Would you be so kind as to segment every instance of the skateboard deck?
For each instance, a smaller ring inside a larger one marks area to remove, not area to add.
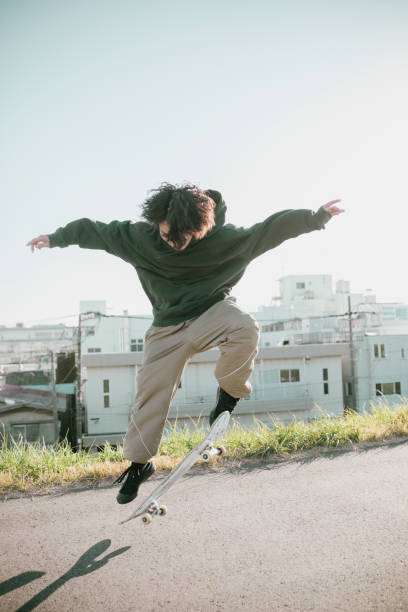
[[[228,411],[224,411],[218,416],[204,440],[195,447],[167,477],[164,481],[160,483],[143,503],[137,507],[127,519],[123,520],[120,524],[123,524],[135,518],[141,516],[144,524],[150,524],[153,517],[159,515],[164,516],[167,512],[166,506],[159,505],[159,498],[192,467],[197,461],[200,458],[207,462],[214,455],[221,455],[225,453],[225,448],[221,446],[214,448],[214,443],[221,438],[227,429],[231,415]]]

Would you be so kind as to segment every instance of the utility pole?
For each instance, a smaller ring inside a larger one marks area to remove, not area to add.
[[[77,350],[77,371],[76,394],[76,425],[77,447],[80,451],[82,447],[82,404],[81,383],[82,385],[81,376],[81,347],[82,325],[82,318],[80,312],[79,316],[78,327]]]
[[[82,394],[81,356],[82,344],[82,333],[83,335],[82,324],[83,320],[93,319],[101,316],[99,312],[90,311],[83,313],[79,313],[77,347],[77,359],[76,363],[77,369],[76,396],[76,423],[77,447],[80,451],[82,447],[83,411]],[[86,333],[86,326],[85,331]]]
[[[352,404],[351,406],[352,410],[357,411],[357,390],[356,369],[355,365],[356,359],[356,351],[353,340],[351,302],[350,294],[348,297],[348,306],[349,328],[349,336],[350,358],[351,367],[352,389]]]
[[[54,356],[54,352],[51,350],[49,353],[50,357],[51,367],[51,379],[52,401],[52,406],[54,425],[54,440],[56,444],[59,439],[59,430],[58,411],[56,385],[55,375]]]

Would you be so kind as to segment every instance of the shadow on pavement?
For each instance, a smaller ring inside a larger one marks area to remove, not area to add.
[[[20,574],[1,583],[0,584],[0,596],[7,594],[9,592],[26,585],[30,582],[45,575],[45,572],[37,571],[28,571]]]
[[[113,551],[97,561],[96,557],[104,553],[109,547],[111,543],[111,539],[105,539],[95,544],[79,558],[77,562],[63,575],[41,591],[17,610],[16,612],[27,612],[34,609],[42,603],[51,595],[68,581],[73,578],[84,576],[99,569],[108,563],[109,560],[127,551],[131,546],[127,546]],[[44,575],[46,572],[37,572],[36,571],[23,573],[0,584],[0,595],[5,594],[15,589],[25,585],[29,582]]]

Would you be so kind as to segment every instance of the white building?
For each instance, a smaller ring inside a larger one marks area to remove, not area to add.
[[[80,301],[80,308],[82,323],[82,354],[93,353],[144,352],[144,336],[147,330],[152,325],[153,317],[150,315],[129,316],[127,311],[124,311],[122,316],[118,315],[106,315],[106,301]],[[93,316],[85,314],[87,313],[100,313],[100,317],[96,314]]]
[[[261,307],[253,316],[258,320],[261,329],[260,350],[252,380],[254,390],[250,397],[239,403],[236,413],[242,424],[252,424],[254,415],[263,420],[278,418],[286,422],[294,418],[308,420],[318,416],[317,406],[329,414],[342,415],[344,406],[355,406],[360,411],[383,398],[391,403],[400,402],[402,396],[408,396],[408,382],[405,376],[408,347],[408,306],[396,303],[378,304],[369,289],[367,294],[351,294],[348,281],[338,281],[333,293],[331,275],[292,275],[280,279],[281,294],[275,305]],[[126,311],[120,316],[107,315],[106,301],[87,301],[80,304],[81,318],[82,379],[87,414],[86,429],[90,436],[121,436],[127,428],[136,392],[136,375],[142,361],[145,333],[152,323],[152,315],[130,316]],[[217,386],[213,373],[219,350],[214,349],[195,356],[187,365],[170,412],[170,420],[208,414],[214,403]],[[32,355],[77,345],[77,328],[68,328],[62,325],[25,328],[20,324],[14,328],[0,328],[0,356],[13,354],[20,359]],[[355,387],[352,380],[348,300],[350,296],[352,311],[351,320],[354,355]]]
[[[376,302],[376,297],[368,289],[366,294],[350,293],[350,282],[342,280],[336,281],[336,289],[333,293],[331,275],[290,275],[280,279],[280,297],[272,300],[270,306],[263,306],[251,314],[257,319],[261,330],[260,346],[272,346],[284,343],[301,343],[342,342],[349,341],[348,301],[349,297],[353,314],[353,330],[363,336],[366,331],[375,331],[379,333],[395,334],[408,333],[408,306],[401,304],[381,304]]]
[[[357,404],[359,412],[370,409],[370,403],[384,401],[391,405],[401,403],[401,397],[408,398],[408,334],[375,335],[367,332],[371,335],[365,335],[357,344],[356,378]],[[349,379],[345,375],[345,397],[349,396],[350,384]]]
[[[22,323],[17,323],[15,327],[0,326],[0,368],[6,371],[16,370],[20,364],[29,363],[39,365],[39,360],[41,355],[46,355],[51,351],[55,352],[72,349],[75,345],[77,327],[68,327],[63,324],[47,325],[37,325],[29,327],[25,327]],[[8,368],[5,366],[13,364],[17,366]]]
[[[256,361],[255,371],[252,377],[253,391],[249,397],[240,401],[234,413],[234,418],[243,425],[253,425],[254,417],[270,424],[274,419],[288,423],[294,419],[309,421],[323,414],[342,415],[344,407],[343,402],[342,362],[348,351],[347,344],[327,345],[287,346],[261,349]],[[87,371],[87,381],[85,387],[85,399],[87,419],[87,434],[84,440],[84,445],[102,444],[105,439],[113,443],[120,441],[129,424],[136,392],[136,381],[137,371],[143,361],[140,353],[123,353],[103,354],[84,354],[83,363]],[[217,348],[194,356],[188,363],[182,376],[181,385],[176,394],[169,415],[169,422],[189,423],[191,417],[207,417],[215,401],[217,386],[214,371],[219,352]]]
[[[280,278],[281,292],[279,305],[263,307],[253,314],[261,327],[260,352],[252,379],[254,390],[250,397],[240,402],[236,413],[242,423],[252,423],[254,414],[261,419],[279,418],[286,423],[293,418],[308,420],[318,415],[317,405],[325,412],[335,415],[342,414],[345,406],[355,406],[359,411],[370,407],[370,402],[378,402],[382,393],[390,403],[398,402],[406,392],[402,351],[407,336],[401,333],[408,318],[408,307],[401,304],[378,304],[371,292],[365,294],[351,294],[348,281],[338,281],[333,294],[331,275],[302,275]],[[128,355],[143,350],[143,335],[152,322],[151,317],[127,318],[125,312],[123,317],[104,318],[87,322],[92,331],[83,344],[83,363],[87,368],[86,398],[88,417],[88,434],[121,433],[126,430],[136,391],[136,371],[142,360],[142,355]],[[182,419],[192,416],[207,415],[213,405],[217,386],[213,373],[218,353],[216,349],[194,357],[187,366],[170,412],[170,421],[177,415]],[[353,312],[351,319],[353,344],[355,348],[355,399],[352,395],[351,354],[348,309],[349,295]],[[385,331],[390,331],[386,341],[379,341],[379,358],[374,355],[375,345],[372,334],[383,336]],[[337,375],[332,374],[333,368],[325,366],[331,350],[337,357]],[[96,310],[94,303],[85,303],[82,310]],[[102,395],[101,388],[119,389]],[[385,344],[386,357],[381,357],[381,344]],[[98,357],[89,355],[96,352],[102,353]],[[293,361],[288,360],[288,355],[293,355]],[[106,314],[102,303],[101,313]]]
[[[259,316],[263,315],[267,318],[271,316],[282,320],[290,319],[295,315],[302,318],[324,313],[329,314],[335,314],[345,312],[348,308],[348,295],[352,295],[352,302],[353,306],[363,301],[361,294],[350,294],[349,282],[340,280],[336,284],[336,293],[332,292],[332,275],[289,275],[279,279],[280,293],[279,298],[272,298],[270,306],[263,306],[259,308]]]

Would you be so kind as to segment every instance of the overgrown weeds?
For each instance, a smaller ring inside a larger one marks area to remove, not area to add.
[[[227,458],[240,459],[251,457],[287,456],[293,453],[317,447],[337,447],[352,443],[383,440],[397,436],[408,436],[408,402],[392,408],[384,401],[379,404],[371,404],[369,409],[360,414],[350,412],[340,417],[333,417],[321,411],[321,417],[309,423],[294,420],[289,425],[273,419],[267,424],[254,418],[253,428],[245,428],[234,422],[222,441],[227,451]],[[0,439],[0,492],[13,490],[28,491],[55,485],[118,476],[129,464],[124,458],[122,446],[116,448],[106,443],[104,449],[74,452],[66,441],[50,446],[38,442],[30,444],[23,441],[10,439],[3,435]],[[171,469],[203,439],[208,428],[199,417],[182,426],[177,422],[169,428],[162,441],[156,463],[158,469]]]

